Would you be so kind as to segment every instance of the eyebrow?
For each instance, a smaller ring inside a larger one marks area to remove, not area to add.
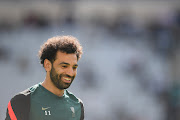
[[[65,65],[69,65],[71,64],[64,62],[62,62],[58,65],[67,64]],[[78,66],[78,64],[73,65],[76,66]]]

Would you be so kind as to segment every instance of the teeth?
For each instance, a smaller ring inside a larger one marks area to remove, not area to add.
[[[70,81],[72,79],[68,78],[63,78],[66,80]]]

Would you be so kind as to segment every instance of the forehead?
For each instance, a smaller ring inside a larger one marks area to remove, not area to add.
[[[76,54],[72,53],[74,54],[69,54],[58,51],[57,50],[56,57],[56,58],[54,62],[58,63],[63,62],[65,62],[73,65],[76,64],[77,64],[77,58]]]

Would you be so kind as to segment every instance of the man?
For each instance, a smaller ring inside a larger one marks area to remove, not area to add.
[[[8,104],[8,106],[5,120],[84,120],[84,108],[81,100],[75,96],[66,89],[70,86],[76,76],[78,64],[77,63],[81,57],[82,53],[82,47],[76,38],[71,36],[58,36],[49,39],[48,41],[43,44],[39,52],[39,57],[42,64],[46,71],[46,76],[45,80],[41,83],[35,85],[13,97]]]

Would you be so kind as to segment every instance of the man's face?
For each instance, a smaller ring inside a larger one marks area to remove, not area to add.
[[[77,62],[77,58],[76,54],[69,54],[63,53],[59,51],[58,51],[56,55],[56,60],[53,62],[51,71],[50,72],[50,76],[51,80],[55,86],[59,89],[62,89],[60,90],[66,89],[70,86],[74,79],[76,75],[77,71],[77,66],[78,68]]]

